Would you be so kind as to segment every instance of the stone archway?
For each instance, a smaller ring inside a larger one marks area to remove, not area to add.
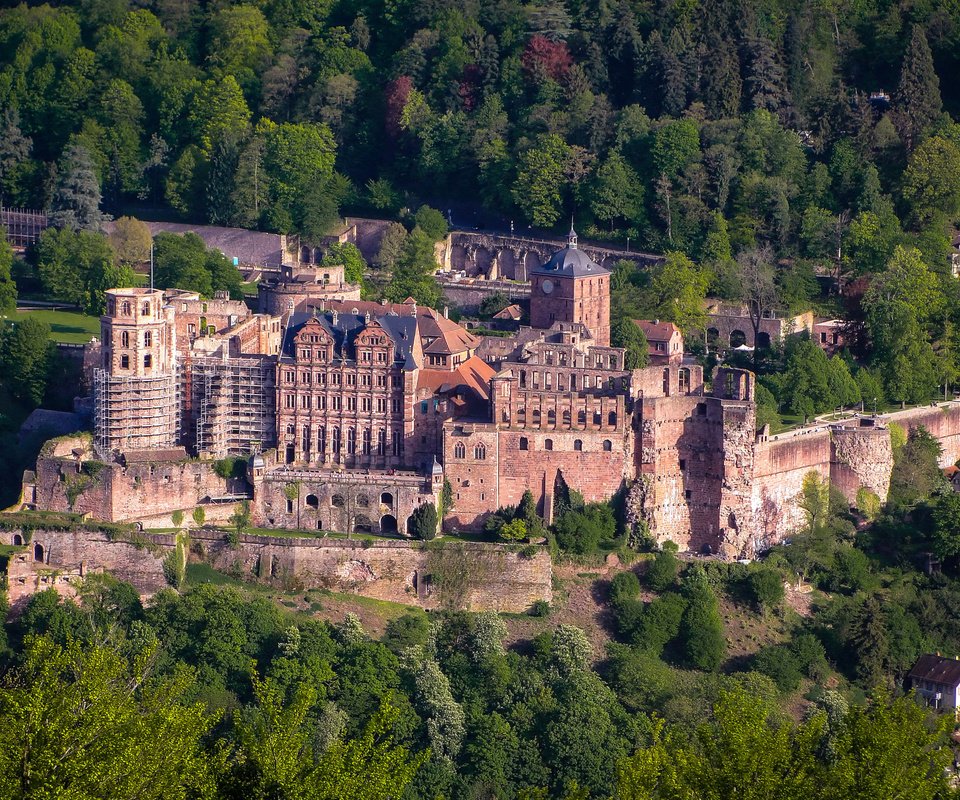
[[[747,341],[747,337],[744,331],[737,329],[730,332],[730,348],[736,348],[745,345]]]
[[[12,542],[14,546],[21,546],[24,544],[23,537],[19,534],[14,534]]]
[[[42,563],[46,562],[45,561],[45,555],[44,548],[41,544],[37,543],[34,547],[34,561]]]
[[[396,534],[398,531],[398,525],[396,517],[390,514],[387,514],[380,518],[380,532],[384,534]]]
[[[365,515],[359,514],[355,517],[354,522],[353,529],[355,533],[374,533],[373,525],[370,519]]]

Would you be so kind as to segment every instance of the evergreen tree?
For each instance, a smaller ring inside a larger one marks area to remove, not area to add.
[[[68,145],[61,158],[58,167],[58,176],[49,218],[52,225],[63,228],[99,231],[106,217],[100,211],[101,196],[100,187],[89,150],[76,142]]]
[[[32,140],[23,134],[20,128],[20,121],[18,112],[14,109],[6,109],[0,122],[0,205],[8,202],[13,195],[17,185],[17,177],[22,166],[28,161],[32,147]]]
[[[888,684],[889,643],[882,605],[877,595],[871,595],[862,604],[852,620],[848,643],[852,652],[856,658],[856,674],[863,685],[869,689]]]
[[[751,109],[764,109],[776,114],[789,105],[789,95],[785,84],[783,71],[778,60],[776,50],[770,39],[764,36],[752,37],[748,44],[749,62],[745,84],[745,90]]]
[[[48,325],[28,315],[25,319],[6,324],[0,331],[0,364],[2,368],[2,381],[13,397],[35,406],[43,401],[47,385],[52,357],[49,339],[50,329]]]
[[[936,120],[942,109],[939,81],[934,67],[932,54],[922,25],[915,24],[912,29],[911,38],[902,66],[898,89],[895,95],[896,111],[894,118],[901,137],[909,151],[919,143],[922,132]]]
[[[14,258],[13,250],[6,238],[4,228],[0,227],[0,314],[10,314],[16,309],[17,287],[12,276],[12,269]]]

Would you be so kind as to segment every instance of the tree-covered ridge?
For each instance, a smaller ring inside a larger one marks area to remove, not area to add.
[[[734,798],[946,798],[944,729],[911,700],[878,692],[866,703],[850,703],[839,691],[823,691],[801,722],[778,709],[772,682],[756,672],[682,677],[697,690],[665,707],[666,719],[648,707],[667,687],[655,657],[640,647],[615,646],[605,667],[579,628],[555,624],[524,647],[504,648],[506,626],[494,613],[405,614],[390,622],[380,640],[369,636],[354,616],[335,624],[288,615],[262,599],[252,600],[234,589],[202,585],[180,594],[163,591],[145,608],[130,587],[96,575],[85,582],[78,602],[60,600],[52,589],[33,597],[18,620],[0,630],[0,718],[5,734],[0,745],[0,792],[12,799],[58,796],[64,792],[83,798],[247,798],[255,800],[498,798]],[[684,590],[691,604],[714,591],[695,573]]]
[[[194,219],[302,233],[314,239],[330,227],[340,206],[390,214],[428,199],[469,206],[478,199],[501,225],[512,215],[549,228],[575,211],[585,231],[631,238],[651,250],[680,249],[696,259],[714,258],[720,226],[736,251],[767,243],[781,253],[829,262],[855,273],[884,262],[905,231],[915,237],[932,265],[943,257],[945,225],[960,203],[958,135],[948,114],[960,100],[950,76],[956,71],[960,13],[948,5],[712,0],[679,3],[595,2],[286,2],[193,4],[177,1],[80,0],[57,5],[23,5],[0,13],[0,192],[5,203],[59,208],[66,176],[80,163],[92,165],[111,212],[135,198],[169,205]]]

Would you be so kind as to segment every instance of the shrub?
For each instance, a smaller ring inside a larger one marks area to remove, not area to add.
[[[625,571],[617,574],[611,582],[610,589],[610,600],[611,604],[616,606],[625,600],[633,600],[639,595],[640,589],[640,583],[635,573],[631,571]]]
[[[548,617],[551,611],[549,602],[545,600],[537,600],[532,605],[529,612],[530,616],[537,617]]]
[[[754,669],[769,677],[774,681],[781,692],[787,693],[798,689],[802,675],[799,662],[793,651],[785,645],[772,645],[764,648],[758,652],[754,658]]]
[[[666,590],[675,584],[680,568],[680,562],[674,552],[669,549],[664,549],[658,554],[646,571],[645,578],[647,585],[654,591],[660,593]]]
[[[437,534],[438,518],[436,507],[431,503],[424,503],[416,508],[409,518],[409,528],[412,535],[420,540],[427,541],[434,539]]]
[[[783,601],[785,592],[781,575],[775,570],[768,567],[761,567],[750,574],[747,581],[751,598],[759,610],[763,612],[777,608]]]
[[[696,567],[685,581],[684,592],[687,598],[687,605],[682,617],[681,632],[685,659],[690,666],[707,671],[717,671],[725,658],[726,648],[723,625],[716,596],[707,582],[702,570]]]
[[[632,641],[638,647],[658,655],[662,652],[667,645],[678,636],[687,602],[681,595],[673,592],[668,592],[647,605],[639,619],[633,633]]]
[[[608,505],[600,503],[591,503],[582,510],[570,511],[562,516],[555,526],[557,542],[561,549],[577,554],[586,554],[596,552],[602,541],[614,539],[616,532],[616,521],[612,511]]]

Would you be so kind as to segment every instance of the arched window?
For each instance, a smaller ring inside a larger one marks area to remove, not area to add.
[[[603,441],[603,450],[606,452],[612,452],[612,444],[611,440],[607,439]]]
[[[541,411],[539,408],[535,408],[532,413],[532,419],[533,423],[538,424],[541,422]]]
[[[547,414],[547,418],[548,424],[552,425],[556,425],[556,412],[554,409],[550,409]]]
[[[598,410],[593,412],[593,424],[598,426],[602,424],[602,417],[601,412]]]
[[[121,334],[121,346],[125,348],[129,347],[129,332],[124,330]]]
[[[569,409],[565,409],[562,413],[562,419],[563,425],[568,426],[571,424],[571,413]]]
[[[317,496],[313,494],[308,494],[305,500],[305,504],[309,507],[315,509],[319,507],[319,501]]]
[[[583,451],[583,445],[582,440],[576,439],[574,442],[574,451],[579,452]]]
[[[41,544],[37,543],[34,548],[34,560],[38,562],[44,562],[44,549]]]
[[[341,429],[337,427],[333,427],[332,433],[331,450],[333,454],[339,454],[341,449]]]
[[[484,443],[480,443],[475,446],[474,451],[474,458],[477,460],[485,460],[486,456],[486,449]]]
[[[131,303],[128,301],[124,301],[121,305],[121,314],[124,316],[131,316],[132,310]]]
[[[385,429],[379,429],[377,437],[377,455],[381,456],[385,455],[386,451],[386,433]]]
[[[348,429],[347,446],[347,451],[348,455],[354,455],[356,452],[356,429],[352,427]]]
[[[457,442],[454,449],[454,457],[460,459],[465,458],[465,446],[463,442]]]
[[[577,421],[578,425],[586,425],[586,411],[582,409],[578,411],[577,417]]]
[[[341,508],[345,507],[345,500],[343,496],[339,494],[334,494],[331,499],[331,505],[337,508]]]
[[[365,507],[363,508],[369,507],[369,498],[365,495],[361,494],[356,497],[356,505],[359,507]]]
[[[392,493],[386,492],[382,492],[380,498],[380,504],[387,506],[393,506],[393,497]]]
[[[548,439],[544,440],[544,449],[547,451],[552,451],[553,449],[553,440],[551,439]]]
[[[617,414],[614,410],[608,413],[608,426],[615,427],[617,423]]]

